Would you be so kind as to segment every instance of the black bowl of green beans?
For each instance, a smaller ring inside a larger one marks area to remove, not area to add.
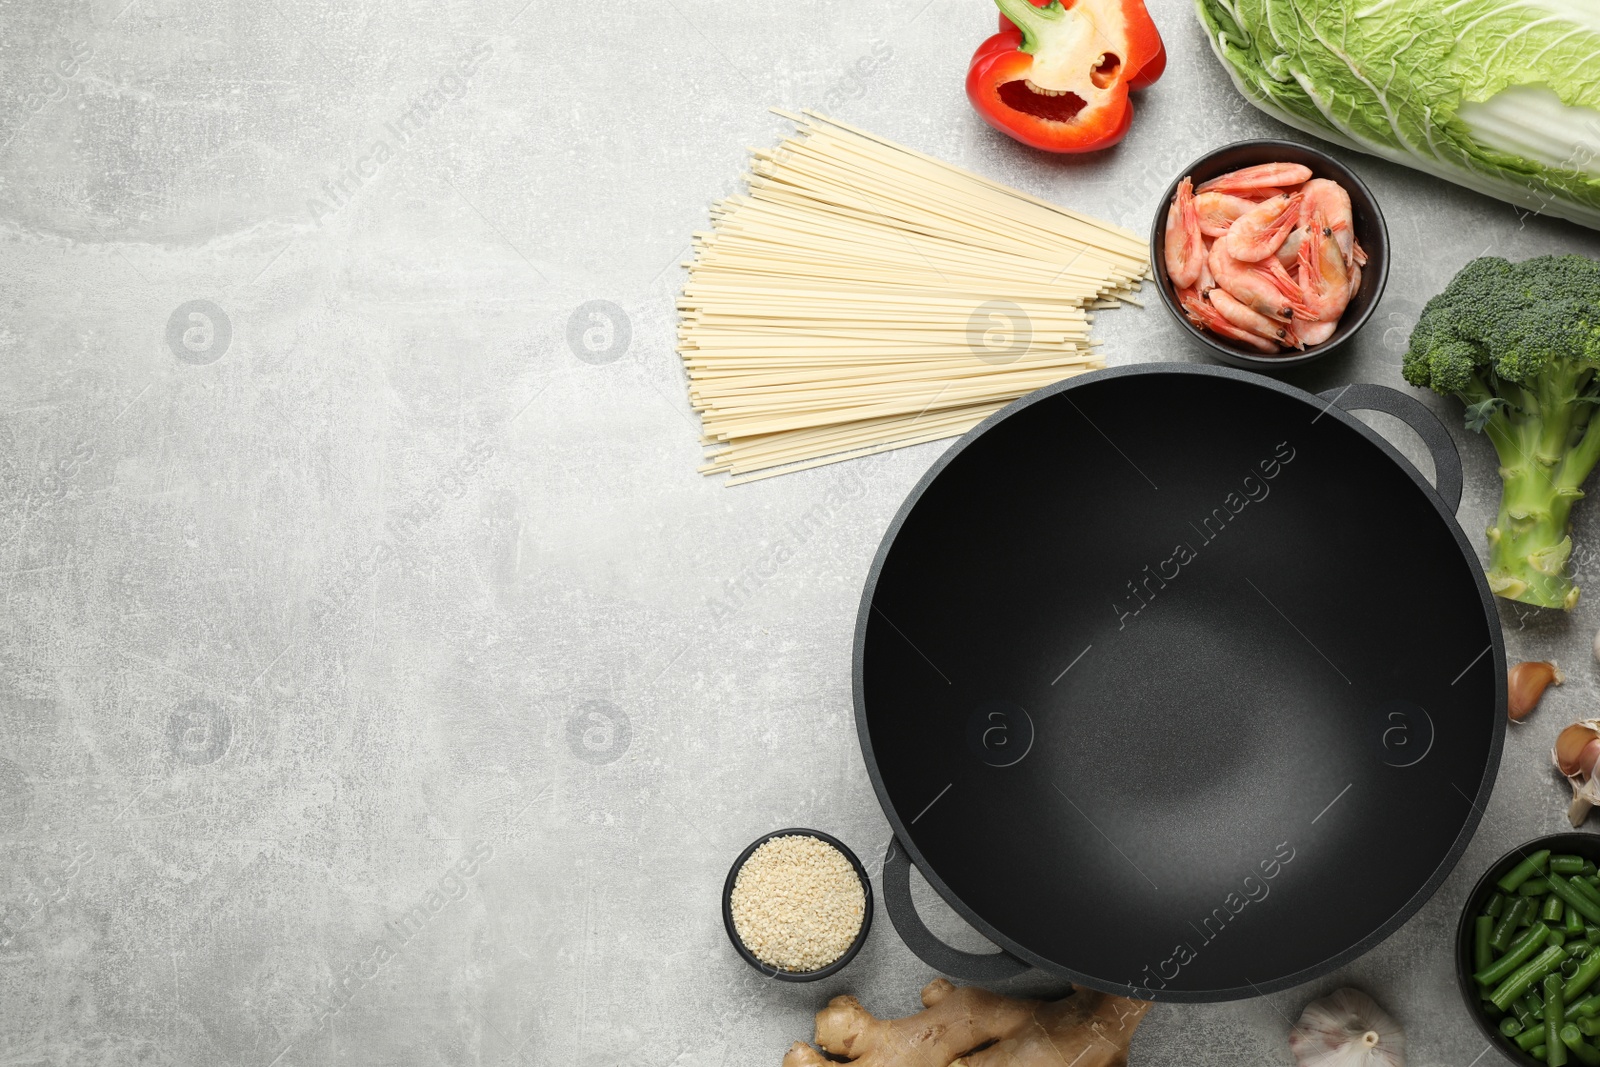
[[[1600,835],[1567,833],[1538,838],[1507,853],[1478,880],[1462,913],[1457,936],[1457,972],[1461,991],[1475,1020],[1492,1043],[1516,1063],[1554,1067],[1600,1067],[1600,870]]]

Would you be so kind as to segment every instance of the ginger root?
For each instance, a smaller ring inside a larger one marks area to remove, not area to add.
[[[1013,999],[972,986],[959,988],[939,977],[922,989],[923,1012],[901,1019],[877,1020],[852,996],[837,996],[816,1015],[815,1041],[826,1053],[850,1060],[857,1067],[1100,1067],[1125,1067],[1133,1032],[1151,1004],[1083,989],[1059,1001]],[[807,1044],[797,1041],[785,1055],[781,1067],[825,1067],[832,1062]]]

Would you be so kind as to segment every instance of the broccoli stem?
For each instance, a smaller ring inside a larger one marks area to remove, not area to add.
[[[1584,495],[1580,487],[1600,459],[1600,421],[1592,418],[1596,405],[1577,399],[1588,387],[1593,369],[1575,365],[1567,368],[1553,366],[1515,391],[1519,402],[1496,411],[1485,428],[1499,455],[1502,496],[1496,523],[1488,531],[1490,546],[1487,580],[1495,594],[1533,605],[1571,610],[1580,595],[1567,570],[1572,545],[1569,533],[1571,506]]]

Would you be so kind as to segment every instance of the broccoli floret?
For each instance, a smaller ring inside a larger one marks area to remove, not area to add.
[[[1443,292],[1428,302],[1411,336],[1402,372],[1408,383],[1460,398],[1466,406],[1466,426],[1486,433],[1499,454],[1503,493],[1496,523],[1489,528],[1489,584],[1496,595],[1540,606],[1572,609],[1580,593],[1569,576],[1571,506],[1584,495],[1581,487],[1600,458],[1600,419],[1593,419],[1600,397],[1600,262],[1578,255],[1538,257],[1514,264],[1495,256],[1477,259],[1462,269]]]

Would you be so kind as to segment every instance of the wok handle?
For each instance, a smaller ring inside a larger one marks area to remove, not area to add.
[[[1435,490],[1453,513],[1460,507],[1463,488],[1463,474],[1460,456],[1448,431],[1443,424],[1428,408],[1415,398],[1392,388],[1372,383],[1355,383],[1342,388],[1324,391],[1318,396],[1346,411],[1374,410],[1386,413],[1402,420],[1420,436],[1431,454],[1435,469]]]
[[[903,845],[894,837],[887,848],[882,871],[882,891],[885,907],[897,932],[908,948],[925,963],[947,976],[970,982],[996,981],[1016,976],[1030,970],[1030,965],[1003,951],[991,953],[971,953],[953,948],[937,938],[927,927],[916,910],[911,894],[910,881],[911,861]]]

